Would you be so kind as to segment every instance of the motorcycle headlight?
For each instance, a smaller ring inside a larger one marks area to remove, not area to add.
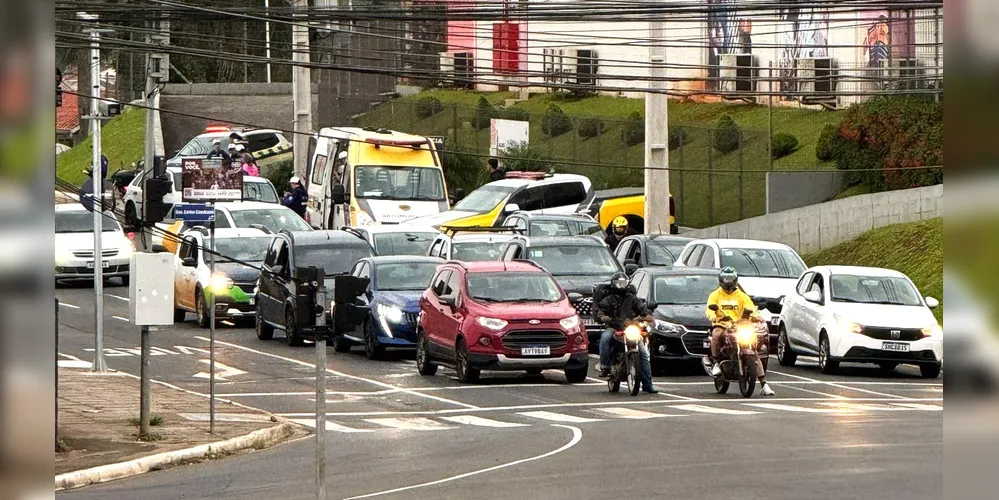
[[[216,273],[210,277],[209,287],[212,292],[217,294],[221,294],[226,292],[233,286],[234,282],[222,273]]]
[[[400,323],[403,318],[403,312],[399,307],[383,304],[379,304],[378,309],[379,314],[387,321],[391,323]]]
[[[655,319],[653,325],[656,330],[665,333],[676,334],[680,334],[684,332],[685,328],[681,325],[662,320]]]
[[[642,332],[641,328],[637,325],[632,324],[627,326],[624,333],[626,338],[629,342],[636,342],[642,339]]]
[[[575,315],[562,319],[559,323],[561,327],[567,330],[573,329],[579,326],[580,322],[580,319],[578,315]]]
[[[508,322],[504,320],[500,319],[485,317],[480,317],[476,320],[480,325],[486,328],[493,330],[501,330],[507,326]]]
[[[736,341],[742,346],[751,346],[757,341],[757,333],[755,327],[745,326],[739,326],[736,331]]]

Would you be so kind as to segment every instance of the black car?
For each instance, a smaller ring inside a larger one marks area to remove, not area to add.
[[[318,231],[284,231],[275,235],[267,251],[263,264],[263,269],[257,283],[256,304],[256,332],[259,339],[268,341],[273,335],[274,329],[285,330],[288,345],[299,346],[307,339],[307,335],[299,326],[304,324],[304,318],[298,318],[299,283],[304,271],[311,266],[322,268],[326,277],[326,288],[333,290],[333,276],[347,274],[359,259],[374,256],[370,245],[348,232],[336,230]]]
[[[602,229],[598,222],[587,216],[581,215],[555,214],[541,214],[529,212],[517,212],[508,216],[500,226],[505,227],[512,227],[517,229],[520,233],[530,237],[553,236],[596,235],[602,237]]]
[[[597,237],[564,236],[560,237],[531,237],[515,236],[504,248],[501,260],[529,260],[541,266],[551,274],[570,297],[577,312],[585,324],[592,349],[596,349],[600,335],[604,327],[596,321],[593,309],[593,292],[596,285],[609,283],[612,276],[624,270],[603,241]]]
[[[670,235],[643,235],[631,235],[620,242],[615,252],[616,257],[629,274],[633,274],[637,269],[655,266],[672,266],[686,245],[694,239]]]

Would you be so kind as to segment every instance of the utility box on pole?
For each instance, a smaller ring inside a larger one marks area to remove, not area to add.
[[[134,252],[130,258],[129,309],[131,323],[136,326],[164,326],[173,325],[174,303],[174,255],[169,253],[152,253]]]

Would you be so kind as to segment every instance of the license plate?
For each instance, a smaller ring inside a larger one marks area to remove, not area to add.
[[[909,344],[905,343],[888,342],[884,342],[882,346],[882,350],[896,352],[909,352],[910,348]]]
[[[254,297],[250,297],[249,300],[249,305],[255,305],[255,299]]]
[[[102,261],[101,266],[103,268],[109,268],[110,266],[110,262],[108,261]],[[95,267],[95,263],[93,261],[89,261],[88,263],[87,261],[87,267],[88,269],[92,269]]]
[[[586,325],[593,325],[597,324],[596,321],[591,318],[584,318],[583,320],[583,324]]]
[[[775,316],[775,317],[772,318],[770,322],[773,326],[778,326],[780,318]]]
[[[550,355],[550,346],[525,346],[521,348],[521,354],[525,356],[541,356]]]

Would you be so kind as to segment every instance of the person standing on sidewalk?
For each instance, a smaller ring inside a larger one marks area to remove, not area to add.
[[[489,182],[492,182],[504,179],[506,174],[505,169],[499,166],[499,161],[495,158],[491,158],[488,160]]]
[[[304,219],[305,217],[308,200],[308,192],[302,184],[300,178],[294,175],[290,180],[290,184],[292,188],[290,195],[285,197],[283,203]]]

